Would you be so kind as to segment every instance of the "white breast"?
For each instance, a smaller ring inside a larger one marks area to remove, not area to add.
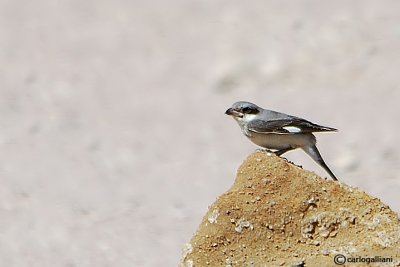
[[[254,143],[262,147],[270,149],[284,149],[290,147],[296,148],[305,146],[315,144],[315,137],[311,134],[268,134],[252,133],[248,138]]]

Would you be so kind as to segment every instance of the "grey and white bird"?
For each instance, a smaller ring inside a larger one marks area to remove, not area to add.
[[[264,109],[252,103],[243,101],[239,101],[234,104],[224,113],[233,117],[239,125],[244,135],[248,137],[253,143],[266,149],[271,149],[275,154],[279,156],[293,149],[300,148],[306,152],[310,157],[326,170],[333,180],[337,180],[337,178],[325,163],[316,146],[316,137],[312,134],[315,132],[326,132],[337,131],[337,129],[318,125],[304,119],[278,112]]]

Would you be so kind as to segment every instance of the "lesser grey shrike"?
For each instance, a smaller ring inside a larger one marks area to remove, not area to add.
[[[234,104],[224,113],[233,117],[239,125],[244,135],[248,137],[253,143],[266,149],[272,149],[275,154],[279,156],[293,149],[300,148],[306,152],[311,158],[327,171],[334,181],[338,179],[325,163],[316,146],[316,138],[312,132],[326,132],[337,131],[337,129],[318,125],[304,119],[278,112],[264,109],[252,103],[243,101],[239,101]]]

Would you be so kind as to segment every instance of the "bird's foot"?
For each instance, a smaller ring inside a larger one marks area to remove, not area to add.
[[[264,148],[260,148],[256,149],[256,152],[259,152],[269,154],[275,154],[274,151]]]

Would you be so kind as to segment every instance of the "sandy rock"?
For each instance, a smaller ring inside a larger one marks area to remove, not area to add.
[[[331,266],[335,266],[334,259],[336,255],[341,254],[348,258],[369,257],[381,262],[372,264],[374,266],[399,266],[400,256],[400,220],[397,214],[379,200],[357,189],[338,182],[324,179],[308,171],[302,169],[277,156],[256,152],[248,157],[238,170],[237,178],[231,189],[217,199],[205,216],[198,230],[186,248],[180,266]],[[367,263],[349,263],[345,266],[366,266]],[[391,258],[392,262],[381,263],[386,258]]]

